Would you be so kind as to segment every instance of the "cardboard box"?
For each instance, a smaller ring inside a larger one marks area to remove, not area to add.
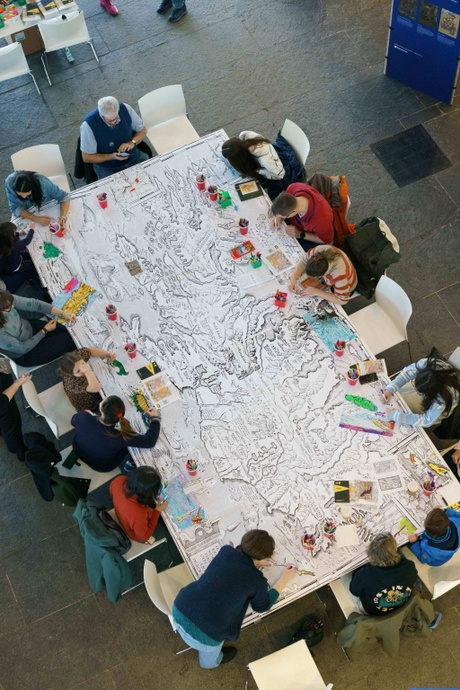
[[[13,40],[21,43],[26,56],[36,52],[44,50],[44,45],[37,25],[24,27],[24,29],[12,35]]]

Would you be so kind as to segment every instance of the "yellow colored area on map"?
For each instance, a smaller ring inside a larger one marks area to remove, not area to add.
[[[416,528],[407,518],[403,517],[402,517],[398,525],[398,530],[401,531],[404,529],[407,529],[408,534],[413,534],[416,532]]]
[[[95,291],[95,289],[84,283],[80,283],[76,289],[72,291],[71,295],[62,307],[63,311],[68,312],[77,316],[83,312],[88,306],[88,299]],[[57,320],[60,323],[65,323],[65,319],[61,317]]]

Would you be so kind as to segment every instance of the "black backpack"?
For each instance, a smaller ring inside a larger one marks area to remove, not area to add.
[[[99,517],[107,529],[111,530],[117,538],[119,545],[123,548],[125,553],[128,551],[131,546],[131,542],[128,536],[122,528],[112,517],[107,510],[101,509],[98,513]]]
[[[322,621],[313,615],[309,615],[304,619],[302,623],[292,636],[291,643],[298,642],[296,641],[304,640],[309,648],[313,647],[323,639],[324,634]]]

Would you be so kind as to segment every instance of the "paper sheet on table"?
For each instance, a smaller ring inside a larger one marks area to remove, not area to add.
[[[456,481],[452,481],[439,488],[438,492],[445,500],[449,506],[455,503],[460,501],[460,483]]]
[[[342,525],[337,527],[335,534],[335,539],[337,547],[344,547],[357,546],[361,543],[358,535],[357,530],[355,525]]]

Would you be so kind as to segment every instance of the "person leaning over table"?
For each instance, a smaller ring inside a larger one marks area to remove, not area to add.
[[[260,568],[272,564],[268,561],[275,551],[275,542],[272,536],[263,530],[254,529],[244,534],[240,545],[235,548],[228,545],[223,546],[198,580],[181,589],[173,604],[172,614],[175,626],[185,643],[199,652],[200,667],[208,669],[214,668],[233,659],[238,651],[232,646],[222,648],[224,640],[234,641],[238,639],[245,614],[250,604],[255,612],[262,613],[268,611],[278,599],[281,592],[296,574],[296,569],[288,566],[275,586],[270,588]]]
[[[4,371],[0,368],[0,434],[4,439],[8,450],[16,455],[20,461],[24,461],[27,448],[23,440],[21,416],[14,398],[19,388],[32,378],[31,374],[26,374],[14,380],[11,374]],[[4,363],[0,359],[0,366]]]
[[[67,226],[67,219],[70,203],[70,194],[61,189],[45,176],[31,171],[17,171],[8,176],[5,183],[7,198],[10,210],[14,217],[20,217],[47,227],[54,219],[49,215],[38,215],[28,210],[35,206],[39,212],[42,206],[52,201],[57,201],[60,205],[60,213],[59,222],[65,233]]]
[[[128,454],[128,447],[143,448],[153,448],[158,440],[160,429],[160,416],[158,410],[150,409],[146,413],[151,420],[150,425],[145,434],[138,434],[125,417],[125,405],[122,399],[114,394],[103,399],[99,405],[99,416],[87,410],[73,415],[71,423],[75,428],[73,443],[73,449],[78,458],[82,460],[93,469],[99,472],[110,472],[125,462],[124,471],[132,471],[136,466]]]
[[[336,247],[327,245],[319,245],[309,250],[300,260],[290,279],[290,288],[297,293],[297,280],[306,273],[307,278],[316,279],[318,287],[307,286],[300,289],[299,295],[310,297],[316,296],[327,300],[335,304],[342,305],[348,302],[354,289],[356,288],[358,280],[355,268],[346,254]],[[328,291],[329,287],[333,292]]]
[[[168,506],[167,499],[158,498],[162,487],[161,477],[154,468],[146,466],[134,468],[127,476],[121,475],[112,480],[110,487],[110,493],[118,520],[130,539],[139,542],[151,542],[161,514]]]
[[[84,347],[68,353],[63,357],[57,370],[56,374],[62,378],[64,390],[71,403],[75,408],[79,412],[86,410],[92,411],[97,409],[101,401],[100,391],[101,385],[88,362],[91,357],[106,358],[110,362],[115,359],[115,354],[95,347]]]
[[[147,130],[141,119],[129,105],[118,101],[113,97],[109,96],[99,99],[97,108],[91,111],[85,118],[80,128],[80,145],[83,161],[92,164],[99,180],[126,169],[148,159],[148,155],[137,148],[138,144],[146,137]]]
[[[75,315],[71,314],[40,300],[13,295],[8,290],[0,290],[0,351],[20,365],[27,366],[34,366],[49,363],[71,350],[75,350],[75,344],[67,329],[52,319],[46,322],[36,317],[46,315],[51,315],[60,317],[70,324],[75,323],[76,319]],[[32,315],[30,319],[23,318],[18,312]]]

